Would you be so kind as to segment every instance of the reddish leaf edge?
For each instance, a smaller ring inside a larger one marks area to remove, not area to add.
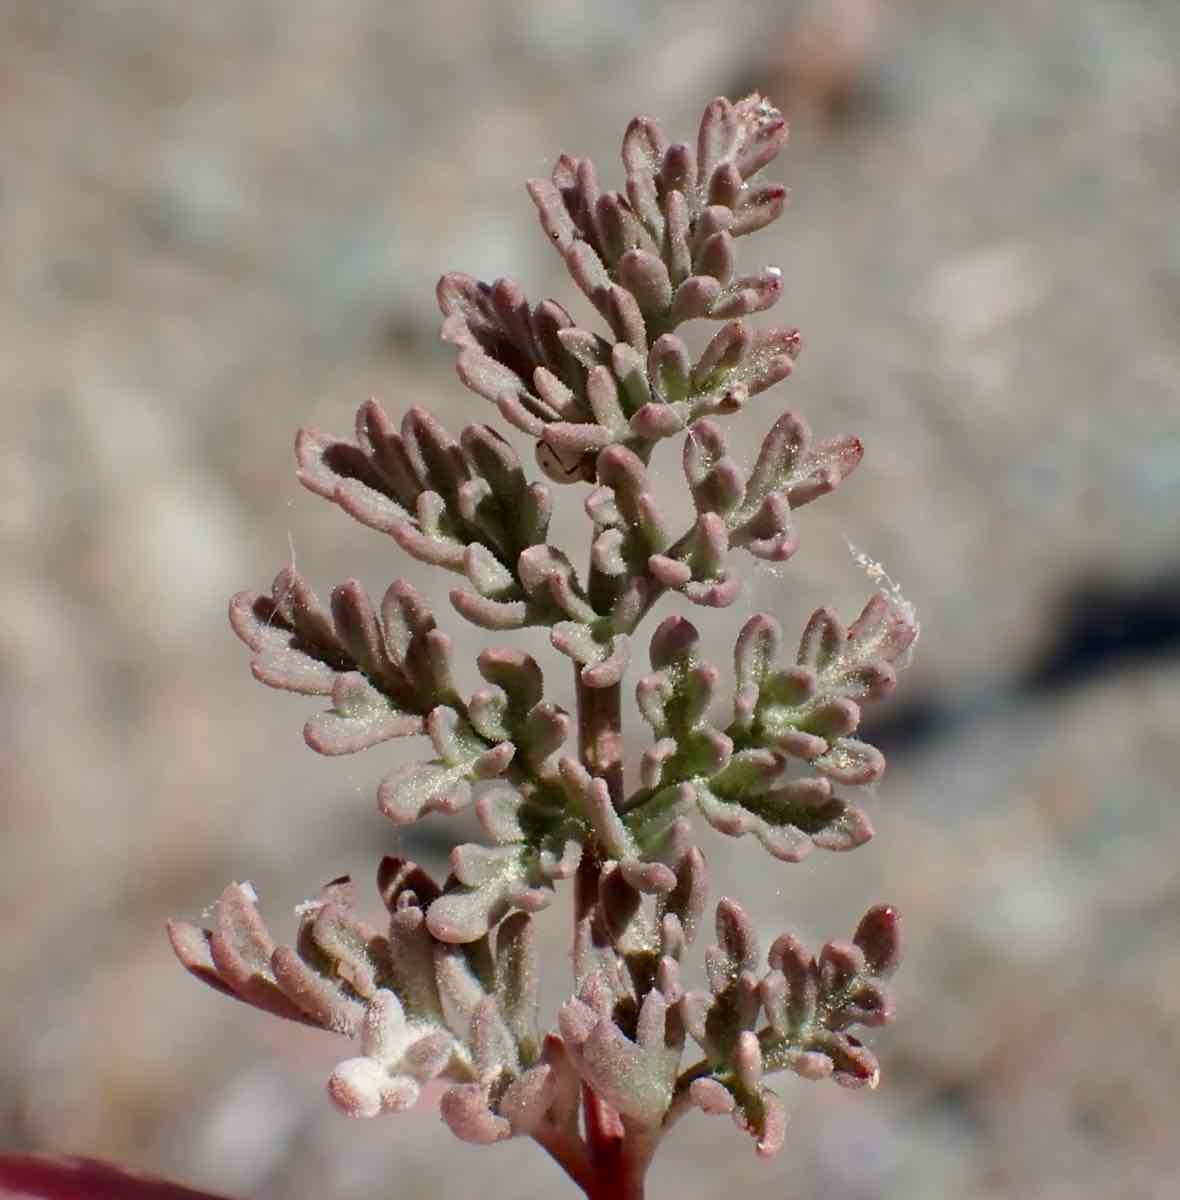
[[[83,1157],[44,1157],[29,1155],[0,1155],[0,1200],[226,1200],[211,1193],[196,1190],[136,1172],[132,1173],[113,1164]]]

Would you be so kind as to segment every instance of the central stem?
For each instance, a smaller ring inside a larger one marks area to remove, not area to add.
[[[582,762],[591,774],[606,780],[613,801],[617,806],[623,797],[623,749],[621,725],[621,684],[595,688],[584,685],[579,675],[576,686],[579,736],[579,751]]]
[[[577,712],[579,735],[579,752],[582,763],[592,774],[606,780],[614,806],[618,807],[623,798],[623,758],[621,696],[621,682],[598,688],[590,687],[582,682],[581,667],[575,666]],[[599,613],[608,613],[617,599],[621,584],[618,578],[607,575],[595,565],[592,556],[587,577],[587,593],[592,606]]]
[[[646,1171],[655,1147],[655,1139],[639,1136],[627,1129],[617,1113],[589,1088],[585,1086],[583,1094],[583,1108],[589,1154],[593,1175],[584,1187],[588,1200],[644,1200]]]
[[[629,1137],[618,1114],[588,1086],[583,1087],[583,1120],[589,1172],[576,1179],[590,1200],[643,1200],[645,1174],[651,1152]],[[580,668],[576,668],[576,697],[580,760],[590,774],[605,781],[615,808],[624,800],[621,682],[602,687],[590,687],[582,681]],[[603,921],[597,910],[600,860],[585,858],[579,870],[579,900],[575,907],[575,941]],[[589,597],[598,612],[607,612],[616,598],[620,582],[598,571],[592,562],[588,580]],[[598,848],[588,844],[587,855]]]

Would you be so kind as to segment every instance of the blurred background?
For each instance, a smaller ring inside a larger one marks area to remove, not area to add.
[[[298,730],[314,704],[255,686],[223,614],[237,588],[262,588],[291,557],[321,592],[353,574],[377,591],[403,571],[441,600],[447,585],[298,487],[289,445],[300,423],[343,433],[370,394],[394,411],[423,403],[454,428],[494,414],[455,380],[431,291],[443,269],[516,277],[533,297],[571,295],[521,185],[563,150],[595,156],[606,186],[618,186],[617,142],[631,114],[655,113],[673,138],[692,138],[706,100],[760,89],[789,113],[793,141],[771,174],[794,190],[785,219],[741,246],[745,266],[780,265],[786,293],[775,320],[802,328],[806,348],[793,378],[755,403],[737,441],[745,456],[783,406],[802,411],[819,433],[857,432],[869,451],[842,491],[800,514],[804,549],[780,572],[751,568],[748,596],[707,625],[720,655],[747,613],[769,607],[793,630],[822,602],[852,618],[870,589],[845,541],[881,560],[922,615],[917,662],[868,732],[890,753],[870,847],[785,868],[749,844],[707,841],[717,894],[739,887],[767,939],[790,927],[816,942],[846,936],[869,903],[888,898],[909,918],[898,1024],[879,1038],[883,1086],[873,1094],[784,1079],[791,1122],[785,1155],[765,1165],[727,1122],[696,1115],[679,1126],[654,1168],[652,1196],[702,1197],[747,1184],[791,1200],[1106,1199],[1180,1196],[1180,751],[1180,7],[1171,0],[511,0],[0,0],[0,768],[3,772],[0,896],[8,915],[0,999],[0,1149],[104,1155],[236,1196],[268,1200],[549,1196],[565,1181],[529,1142],[482,1151],[456,1143],[426,1104],[404,1117],[352,1124],[330,1110],[322,1084],[345,1045],[231,1004],[182,975],[161,932],[168,914],[197,918],[229,879],[252,879],[277,936],[294,930],[293,905],[345,871],[367,886],[380,854],[402,850],[438,866],[462,822],[398,835],[375,812],[374,786],[403,746],[329,762],[304,749]],[[545,923],[555,970],[546,1011],[563,1000],[564,908]],[[557,529],[576,543],[578,489],[564,490]],[[484,645],[442,603],[439,616],[465,649]],[[541,647],[556,698],[569,697],[568,673]]]

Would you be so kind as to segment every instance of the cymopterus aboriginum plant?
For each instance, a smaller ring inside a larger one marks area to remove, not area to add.
[[[707,105],[695,146],[669,143],[652,119],[635,118],[624,136],[625,192],[601,191],[591,161],[562,155],[549,178],[528,183],[544,232],[605,324],[603,333],[580,327],[556,300],[531,305],[515,282],[444,275],[436,293],[462,381],[535,445],[537,463],[551,482],[583,488],[592,544],[585,574],[548,538],[551,488],[530,480],[510,443],[490,425],[471,424],[455,438],[423,407],[395,421],[373,401],[361,406],[351,440],[304,429],[297,442],[299,480],[417,559],[461,577],[449,599],[459,616],[488,631],[541,627],[576,672],[576,714],[547,701],[538,662],[514,649],[485,648],[476,661],[485,686],[464,697],[451,674],[451,641],[412,585],[397,579],[376,604],[354,580],[336,587],[325,606],[293,567],[280,572],[269,594],[241,593],[230,617],[263,684],[329,700],[304,728],[308,745],[326,755],[350,754],[405,735],[429,737],[433,756],[380,782],[379,808],[396,825],[473,806],[487,842],[456,846],[443,882],[406,859],[383,858],[376,879],[389,922],[377,929],[356,914],[351,882],[337,879],[301,909],[295,946],[275,945],[248,884],[231,884],[216,903],[212,930],[176,920],[169,931],[182,964],[211,986],[274,1014],[360,1040],[330,1076],[328,1092],[343,1111],[366,1118],[407,1109],[438,1079],[442,1119],[468,1143],[532,1136],[591,1198],[641,1197],[646,1169],[664,1132],[691,1108],[730,1115],[768,1157],[784,1145],[785,1109],[766,1077],[783,1070],[852,1087],[877,1084],[878,1061],[852,1030],[891,1019],[887,982],[899,959],[899,918],[890,906],[870,908],[849,942],[828,942],[816,956],[785,932],[762,959],[749,916],[732,898],[718,902],[703,991],[687,987],[682,965],[705,917],[707,878],[693,823],[756,840],[782,863],[862,845],[873,832],[857,793],[883,774],[882,753],[856,736],[862,705],[889,693],[919,631],[912,610],[893,587],[881,587],[847,627],[827,608],[813,613],[791,658],[774,616],[754,615],[737,634],[731,716],[715,713],[723,672],[701,657],[697,629],[678,613],[656,625],[635,691],[651,736],[632,782],[625,781],[621,694],[640,625],[665,593],[690,604],[725,608],[739,595],[741,554],[781,563],[799,546],[793,511],[833,490],[860,462],[862,445],[850,435],[816,441],[799,415],[778,416],[749,472],[728,454],[720,418],[746,413],[752,398],[789,376],[800,347],[795,330],[755,328],[747,319],[778,301],[780,271],[738,272],[737,240],[770,224],[784,209],[785,188],[758,178],[787,138],[784,118],[759,96]],[[550,1032],[539,1027],[534,922],[564,879],[574,888],[573,988]],[[652,457],[679,437],[692,511],[684,526],[655,502],[646,474]],[[695,362],[676,330],[695,318],[721,323]]]

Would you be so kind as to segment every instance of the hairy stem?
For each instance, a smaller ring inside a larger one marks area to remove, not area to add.
[[[613,803],[618,806],[623,796],[623,756],[621,702],[621,683],[599,688],[588,687],[582,682],[580,668],[576,668],[576,695],[579,736],[579,753],[583,764],[593,775],[603,778],[607,783]],[[591,604],[600,612],[607,612],[617,597],[620,585],[618,580],[605,574],[591,562],[588,573],[588,594]]]
[[[531,1136],[548,1153],[583,1192],[590,1195],[596,1182],[587,1148],[575,1130],[571,1131],[545,1125]]]
[[[579,733],[579,752],[582,762],[591,774],[606,780],[614,804],[619,805],[623,792],[623,749],[621,725],[621,684],[596,688],[586,686],[579,677],[576,687],[577,713]]]
[[[590,1200],[643,1200],[645,1174],[655,1147],[650,1138],[638,1137],[626,1128],[618,1113],[589,1087],[583,1086],[583,1117],[589,1176],[581,1180],[566,1168]],[[575,680],[580,759],[589,772],[607,782],[612,801],[617,809],[624,797],[621,683],[595,688],[583,684],[579,670]],[[579,898],[575,905],[575,942],[602,917],[596,912],[600,862],[586,855],[579,869]],[[600,611],[608,611],[618,593],[619,582],[603,574],[591,565],[588,582],[591,602]]]
[[[645,1172],[651,1152],[636,1154],[619,1117],[591,1088],[583,1089],[583,1114],[590,1175],[585,1179],[575,1178],[590,1200],[643,1200]],[[617,684],[606,688],[588,688],[578,679],[577,698],[580,754],[583,763],[591,773],[606,780],[616,806],[621,801],[623,789],[621,714],[621,686]],[[575,920],[594,921],[593,908],[597,903],[598,862],[586,857],[579,871],[582,903],[575,906]]]
[[[590,1200],[643,1200],[645,1175],[654,1147],[650,1139],[638,1137],[626,1129],[618,1114],[589,1088],[583,1089],[583,1109],[593,1174],[590,1186],[584,1189]]]

